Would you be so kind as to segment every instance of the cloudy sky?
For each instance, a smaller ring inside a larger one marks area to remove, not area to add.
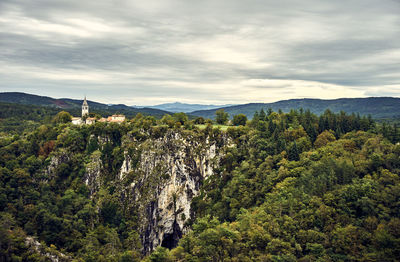
[[[292,98],[325,98],[383,96],[400,96],[400,0],[345,0],[340,1],[322,0],[293,1],[213,0],[98,0],[94,1],[70,0],[0,0],[0,91],[17,91],[56,97],[82,98],[86,94],[90,100],[108,103],[124,103],[130,105],[147,105],[178,101],[192,103],[217,104],[257,102],[269,102]]]

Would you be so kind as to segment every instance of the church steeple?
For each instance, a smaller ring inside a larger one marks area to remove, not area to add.
[[[82,106],[82,117],[86,116],[84,115],[89,115],[89,107],[86,99],[86,95],[84,98],[84,100]]]

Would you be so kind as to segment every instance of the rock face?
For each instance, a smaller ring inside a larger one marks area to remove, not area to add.
[[[227,143],[226,139],[218,139],[201,136],[197,137],[170,130],[163,136],[157,139],[149,139],[141,143],[136,142],[132,139],[125,143],[131,143],[131,149],[126,152],[119,176],[124,185],[128,185],[123,192],[124,197],[130,197],[130,201],[139,211],[139,217],[142,226],[141,237],[144,253],[148,253],[158,246],[170,248],[175,247],[182,236],[188,229],[185,223],[192,217],[191,204],[193,197],[197,196],[204,179],[213,174],[213,170],[218,166],[221,153]]]
[[[101,152],[97,150],[97,151],[93,152],[90,158],[90,162],[86,165],[86,172],[84,177],[84,181],[85,183],[88,187],[90,191],[90,196],[92,196],[98,191],[101,186],[102,182],[102,178],[101,176],[103,167],[101,159]]]
[[[40,254],[43,257],[47,258],[49,261],[54,262],[63,262],[72,261],[72,259],[64,254],[54,250],[52,250],[46,247],[43,247],[40,242],[38,242],[35,238],[31,237],[26,237],[25,241],[25,245],[30,248],[33,252]]]
[[[70,161],[70,157],[66,150],[61,150],[59,151],[58,151],[52,156],[49,164],[46,170],[45,171],[46,176],[49,178],[55,176],[55,173],[57,169],[61,164],[65,164],[69,162]]]

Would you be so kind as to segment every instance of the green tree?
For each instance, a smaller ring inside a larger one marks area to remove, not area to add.
[[[259,115],[259,117],[261,121],[265,121],[267,116],[264,110],[265,109],[261,109]]]
[[[223,125],[226,124],[229,118],[229,114],[224,111],[224,109],[220,109],[215,112],[216,116],[216,123],[219,124]]]
[[[240,125],[245,126],[247,121],[247,119],[246,115],[242,114],[239,114],[234,116],[232,121],[233,125],[238,126]]]
[[[170,115],[169,114],[165,114],[160,121],[162,122],[160,123],[167,125],[171,128],[174,126],[175,122],[174,118]]]
[[[72,117],[69,112],[64,111],[62,111],[58,113],[54,118],[54,122],[57,123],[66,123],[71,122],[72,118]]]
[[[173,118],[176,122],[180,122],[183,126],[188,120],[188,116],[183,112],[178,112],[180,113],[174,113],[172,117],[173,117]]]
[[[169,250],[163,247],[157,247],[154,252],[150,255],[150,261],[153,262],[167,262],[172,261]]]
[[[292,145],[289,149],[288,155],[288,159],[292,161],[298,161],[300,160],[299,151],[295,140]]]
[[[197,117],[194,121],[195,124],[205,124],[206,121],[205,120],[203,117]]]
[[[335,136],[330,131],[326,130],[317,136],[317,137],[316,141],[314,143],[315,147],[319,148],[320,147],[327,145],[328,143],[336,140]]]

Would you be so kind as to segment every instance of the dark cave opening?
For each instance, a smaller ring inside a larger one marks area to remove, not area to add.
[[[163,238],[161,246],[170,249],[175,248],[178,244],[179,240],[182,236],[182,233],[175,219],[173,226],[173,232],[168,234],[165,234]]]

